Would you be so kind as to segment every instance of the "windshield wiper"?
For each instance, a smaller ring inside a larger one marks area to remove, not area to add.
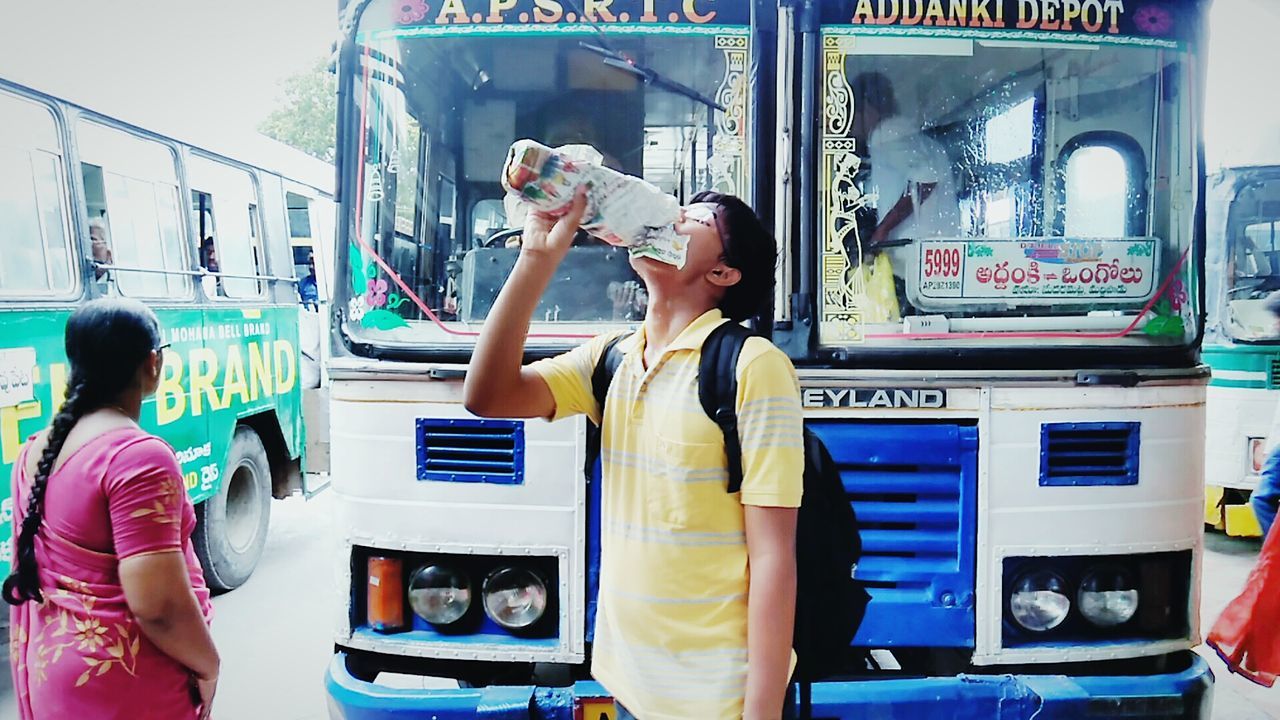
[[[601,56],[605,65],[631,74],[641,79],[646,84],[662,88],[726,113],[728,109],[711,98],[686,85],[673,81],[654,70],[638,63],[613,47],[607,35],[594,18],[584,12],[576,0],[565,0],[576,11],[578,16],[588,21],[599,41],[600,45],[594,45],[584,42],[579,43],[581,47]]]
[[[729,111],[726,107],[691,87],[670,79],[651,69],[614,50],[579,41],[580,47],[601,56],[605,65],[629,73],[640,79],[646,84],[661,88],[723,112]]]

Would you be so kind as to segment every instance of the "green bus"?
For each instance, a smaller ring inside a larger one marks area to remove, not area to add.
[[[174,446],[199,520],[194,542],[210,587],[229,591],[248,579],[263,552],[273,498],[307,490],[304,469],[304,403],[304,391],[319,392],[319,358],[306,345],[320,346],[322,308],[299,302],[300,283],[316,284],[311,262],[324,269],[324,251],[333,236],[332,176],[303,164],[291,171],[251,166],[222,154],[153,133],[36,91],[0,79],[0,275],[0,475],[0,514],[6,526],[0,546],[0,571],[6,573],[11,557],[11,471],[23,442],[47,423],[63,398],[68,372],[63,347],[63,326],[74,307],[96,297],[117,295],[141,299],[157,312],[168,347],[160,390],[143,408],[143,425]]]

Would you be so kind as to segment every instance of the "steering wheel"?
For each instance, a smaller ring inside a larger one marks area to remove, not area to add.
[[[495,233],[484,241],[481,246],[485,248],[504,247],[509,239],[514,238],[521,237],[523,232],[523,228],[511,228]]]
[[[521,237],[523,232],[523,228],[510,228],[497,232],[482,242],[481,247],[486,248],[498,248],[505,247],[508,241],[513,238]],[[575,236],[572,245],[577,246],[591,243],[594,239],[584,230],[579,228]]]

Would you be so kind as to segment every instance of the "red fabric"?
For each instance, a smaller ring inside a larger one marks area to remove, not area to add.
[[[86,719],[103,720],[191,720],[197,715],[189,690],[189,671],[151,643],[142,633],[128,607],[117,571],[120,559],[144,553],[178,551],[184,554],[194,594],[208,618],[210,614],[209,594],[190,541],[196,518],[171,447],[137,428],[110,431],[75,450],[49,478],[44,517],[35,545],[44,603],[30,602],[11,608],[11,666],[22,720]],[[14,527],[21,525],[29,483],[24,452],[14,467]]]
[[[1280,531],[1273,531],[1267,537],[1255,566],[1242,593],[1229,604],[1215,623],[1207,640],[1232,671],[1266,687],[1273,685],[1280,670]]]

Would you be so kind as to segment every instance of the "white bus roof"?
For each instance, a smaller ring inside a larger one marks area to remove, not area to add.
[[[10,84],[87,111],[122,122],[195,148],[231,159],[277,175],[288,180],[310,187],[331,198],[334,192],[335,174],[334,166],[283,143],[256,132],[248,132],[225,128],[213,129],[175,126],[174,122],[145,117],[137,108],[90,106],[49,91],[0,78],[0,86]]]

